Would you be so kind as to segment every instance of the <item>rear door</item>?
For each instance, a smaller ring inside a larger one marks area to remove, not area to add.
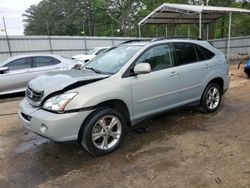
[[[56,71],[61,69],[61,61],[53,57],[47,56],[35,56],[34,59],[34,76],[36,77],[40,75],[44,74],[51,71]]]
[[[177,42],[172,44],[174,49],[176,63],[179,68],[180,79],[181,95],[181,100],[183,103],[187,103],[196,101],[200,100],[200,98],[203,92],[203,84],[210,70],[211,66],[211,65],[210,61],[201,54],[199,46],[195,44],[187,42]]]
[[[150,64],[152,71],[147,74],[143,74],[131,77],[132,79],[133,102],[133,106],[135,117],[133,118],[138,119],[145,116],[159,112],[177,105],[180,99],[178,91],[180,87],[180,82],[178,73],[174,64],[171,48],[169,44],[163,44],[152,47],[144,52],[142,56],[136,61],[136,64],[143,63],[145,62]]]
[[[5,72],[4,74],[0,74],[0,93],[9,92],[13,92],[25,90],[26,87],[29,81],[33,79],[33,65],[31,56],[26,58],[22,58],[14,60],[4,65],[4,66],[9,68],[9,71]]]

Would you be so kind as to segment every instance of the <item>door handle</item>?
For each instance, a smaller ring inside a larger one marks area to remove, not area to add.
[[[32,73],[32,71],[26,71],[26,73]]]
[[[179,74],[175,71],[174,71],[170,73],[170,76],[174,77],[172,76],[177,76]]]
[[[207,64],[203,67],[208,68],[210,67],[209,64]]]

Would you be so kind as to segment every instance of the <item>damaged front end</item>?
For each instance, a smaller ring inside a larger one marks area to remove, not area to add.
[[[62,74],[63,73],[57,74],[49,74],[41,76],[31,81],[28,85],[26,91],[26,98],[29,103],[34,107],[42,107],[45,102],[49,99],[53,97],[64,93],[68,91],[91,83],[96,82],[109,77],[109,75],[104,75],[93,73],[91,73],[88,71],[70,70],[72,71],[67,71]],[[77,76],[71,72],[77,72],[75,71],[81,72],[81,74]]]

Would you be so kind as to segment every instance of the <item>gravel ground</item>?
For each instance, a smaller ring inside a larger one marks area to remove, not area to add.
[[[21,127],[16,114],[19,102],[21,97],[7,98],[0,100],[0,187],[93,187],[191,187],[250,187],[250,118],[249,114],[250,98],[250,83],[241,69],[237,70],[235,65],[231,67],[232,80],[230,89],[223,99],[221,107],[216,113],[207,115],[200,112],[194,108],[188,108],[179,110],[159,116],[143,123],[149,127],[145,133],[139,134],[129,129],[120,149],[109,155],[101,157],[93,157],[84,151],[80,145],[73,143],[55,143],[34,134]]]

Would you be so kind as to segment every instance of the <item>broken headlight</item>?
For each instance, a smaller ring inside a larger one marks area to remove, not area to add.
[[[74,92],[75,93],[66,93],[49,98],[43,105],[43,109],[53,111],[59,112],[63,112],[66,106],[78,93]]]

